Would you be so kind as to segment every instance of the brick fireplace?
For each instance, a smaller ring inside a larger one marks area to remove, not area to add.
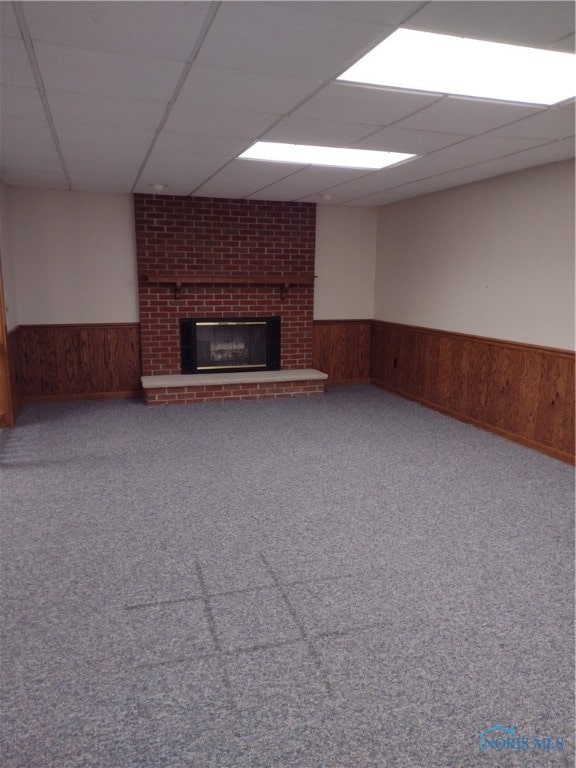
[[[277,317],[281,326],[281,371],[294,372],[311,369],[312,355],[315,237],[315,205],[306,203],[255,201],[138,194],[134,195],[143,377],[172,377],[182,374],[180,323],[183,318],[223,319],[232,318]],[[149,403],[186,402],[210,399],[265,397],[293,394],[316,394],[323,390],[323,382],[297,380],[288,382],[217,384],[188,385],[189,381],[145,391]]]

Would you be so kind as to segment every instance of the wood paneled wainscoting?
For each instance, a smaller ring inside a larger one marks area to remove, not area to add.
[[[11,412],[9,421],[6,426],[13,426],[23,404],[24,396],[18,374],[19,363],[21,355],[20,344],[20,328],[16,327],[7,334],[7,350],[11,397]]]
[[[374,321],[372,325],[370,374],[373,383],[465,421],[487,429],[574,464],[574,352],[431,329]]]
[[[19,403],[28,400],[71,400],[75,399],[127,397],[141,394],[140,332],[138,323],[113,323],[107,324],[59,325],[21,325],[10,334],[11,362],[13,390]]]
[[[370,382],[370,366],[371,320],[323,320],[314,322],[313,343],[313,367],[328,374],[328,384],[354,384]]]

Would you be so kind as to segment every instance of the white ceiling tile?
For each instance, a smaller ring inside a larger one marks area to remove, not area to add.
[[[546,47],[574,30],[574,4],[570,2],[557,2],[553,0],[521,2],[484,1],[478,2],[429,2],[409,20],[405,27],[421,30],[489,40],[542,47]]]
[[[424,130],[441,131],[475,135],[491,130],[525,117],[535,114],[543,108],[539,107],[471,99],[462,97],[450,96],[395,124],[396,128],[406,128]]]
[[[138,163],[106,163],[81,160],[67,163],[67,169],[74,190],[107,189],[118,192],[130,192],[138,171]]]
[[[154,191],[151,187],[151,183],[147,180],[140,180],[134,189],[134,193],[147,194],[157,194],[169,196],[190,196],[191,188],[187,179],[177,181],[173,180],[172,184],[166,189],[160,192]]]
[[[132,182],[138,169],[138,164],[129,159],[109,161],[101,161],[88,155],[81,155],[67,163],[67,167],[71,174],[85,174],[94,173],[102,177],[106,174],[110,174],[115,177],[119,178],[123,178],[127,175],[132,175]]]
[[[383,200],[522,168],[573,156],[573,140],[547,143],[549,139],[573,134],[574,100],[549,110],[527,106],[329,82],[388,34],[414,12],[433,25],[463,27],[459,34],[527,37],[560,51],[570,43],[572,8],[566,25],[566,6],[555,3],[491,3],[335,2],[164,2],[23,2],[20,7],[29,24],[48,101],[74,188],[124,190],[134,182],[185,68],[184,60],[195,46],[202,21],[216,9],[215,20],[180,92],[137,185],[139,191],[150,192],[150,183],[169,183],[168,194],[188,194],[201,187],[205,194],[240,197],[259,195],[288,199],[329,191],[333,201],[357,205],[371,196]],[[20,183],[54,186],[65,180],[10,2],[0,2],[0,19],[3,23],[1,136],[4,165]],[[413,162],[375,173],[234,160],[241,151],[259,138],[410,152],[423,155]]]
[[[283,190],[281,191],[272,187],[263,189],[259,192],[244,198],[250,200],[261,200],[287,202],[302,201],[291,192],[287,190]],[[307,196],[306,202],[325,202],[315,192]]]
[[[72,180],[72,191],[77,192],[96,192],[100,191],[112,194],[127,194],[132,191],[133,179],[129,180],[122,178],[117,179],[115,176],[111,175],[100,177],[88,174],[85,176],[78,176]]]
[[[158,101],[145,101],[136,99],[105,97],[51,90],[48,96],[50,108],[57,127],[64,123],[72,125],[92,125],[122,130],[133,129],[139,132],[156,129],[165,111],[165,104]]]
[[[363,177],[330,189],[333,199],[338,202],[346,202],[361,197],[382,192],[410,182],[434,176],[447,169],[459,168],[467,163],[458,158],[446,158],[430,155],[417,158],[398,165],[380,170]]]
[[[333,186],[359,177],[366,174],[366,170],[354,169],[308,167],[269,186],[251,196],[260,199],[296,200],[311,193],[318,194],[324,190]]]
[[[477,166],[478,171],[493,176],[534,166],[573,158],[575,154],[574,139],[566,139],[561,141],[555,141],[499,159],[492,159]]]
[[[0,153],[2,164],[15,168],[20,167],[27,170],[31,170],[36,167],[42,170],[52,171],[61,167],[56,149],[52,141],[48,142],[25,141],[20,137],[14,139],[3,136],[2,140]]]
[[[507,173],[518,171],[541,164],[567,159],[570,155],[570,147],[564,142],[554,142],[554,143],[529,152],[524,152],[509,156],[501,160],[494,160],[436,175],[430,178],[408,183],[404,186],[389,190],[379,195],[369,196],[349,203],[367,205],[381,205],[392,201],[429,193],[483,180]]]
[[[342,147],[347,146],[375,131],[378,127],[366,125],[309,118],[304,118],[294,114],[285,118],[260,138],[264,141],[294,143]]]
[[[367,205],[378,206],[447,189],[494,176],[493,172],[480,171],[480,165],[469,168],[460,169],[403,185],[380,193],[348,202],[349,205],[363,206]]]
[[[265,72],[249,72],[203,65],[195,63],[187,77],[177,101],[178,107],[197,109],[202,106],[224,108],[234,110],[279,114],[290,110],[322,84],[321,80],[295,78],[269,74]]]
[[[484,167],[485,163],[469,168],[461,169],[442,174],[428,182],[436,182],[438,189],[444,189],[455,186],[481,181],[495,176],[493,168],[489,167]],[[523,169],[523,165],[511,163],[510,170]],[[502,167],[502,173],[510,171],[505,171]],[[435,191],[432,186],[431,191]]]
[[[255,193],[260,189],[273,183],[302,169],[302,165],[283,163],[270,163],[237,159],[230,163],[211,179],[194,191],[194,195],[207,196],[226,196],[234,198],[242,198]]]
[[[182,64],[164,59],[155,59],[123,54],[104,53],[41,43],[37,43],[35,49],[46,88],[98,96],[123,97],[135,99],[154,100],[168,102],[182,71]]]
[[[471,138],[443,149],[434,154],[435,157],[458,158],[476,161],[501,157],[546,143],[544,139],[508,138],[491,133]]]
[[[28,169],[25,167],[18,165],[14,167],[2,166],[0,170],[3,183],[9,186],[22,187],[32,187],[46,189],[68,189],[68,183],[62,171],[58,169],[50,170],[45,170],[38,166]]]
[[[36,81],[23,43],[21,39],[11,38],[2,38],[0,46],[0,74],[2,85],[36,88]]]
[[[137,9],[138,23],[134,23],[135,11],[130,2],[25,2],[23,8],[31,35],[34,41],[84,48],[94,51],[135,54],[151,57],[186,61],[198,37],[210,8],[209,3],[197,2],[139,2]]]
[[[243,138],[247,140],[252,140],[257,137],[272,125],[280,117],[278,115],[219,108],[203,108],[199,109],[181,107],[177,104],[171,112],[165,124],[166,130],[173,133],[190,134],[200,134],[204,133],[225,138]]]
[[[385,205],[405,199],[418,196],[428,192],[429,183],[423,182],[415,182],[403,187],[367,196],[346,202],[346,206],[364,206],[377,207]]]
[[[4,86],[2,89],[1,111],[2,117],[16,118],[42,121],[46,119],[41,99],[39,93],[36,89],[8,86]]]
[[[17,144],[18,142],[53,143],[53,139],[47,121],[41,119],[37,120],[32,120],[26,117],[13,118],[4,116],[2,120],[2,142],[10,140]]]
[[[333,15],[314,13],[317,3],[295,2],[229,2],[221,5],[198,56],[198,63],[248,71],[325,80],[342,72],[358,58],[360,54],[377,44],[384,35],[387,28]]]
[[[476,182],[504,174],[523,170],[536,165],[565,159],[566,147],[550,146],[540,154],[541,160],[534,163],[535,155],[530,159],[523,153],[506,158],[502,161],[496,160],[440,174],[431,178],[407,184],[403,187],[387,192],[394,199],[402,199]],[[358,201],[365,205],[369,203],[373,205],[378,205],[388,201],[372,197]],[[560,145],[561,141],[554,144]]]
[[[11,37],[16,38],[20,38],[20,32],[12,6],[11,2],[0,2],[0,32],[3,38],[7,38]]]
[[[387,127],[370,136],[355,143],[354,147],[387,151],[407,152],[414,154],[424,154],[450,145],[468,138],[467,135],[427,131],[404,129],[393,127]]]
[[[364,207],[368,206],[373,207],[379,207],[405,198],[402,195],[401,191],[388,191],[377,195],[373,195],[361,198],[344,203],[346,206],[359,207]],[[405,197],[417,196],[416,195],[406,194]],[[375,202],[370,202],[372,200]]]
[[[155,148],[147,162],[138,184],[138,189],[149,193],[151,184],[160,183],[169,185],[170,194],[188,194],[219,170],[228,160],[221,157],[205,156],[195,156],[185,152],[177,153],[172,151],[169,155],[159,152]]]
[[[399,25],[417,10],[423,2],[410,2],[406,0],[397,2],[389,1],[384,2],[356,0],[352,2],[344,2],[340,0],[325,0],[320,4],[315,5],[313,9],[323,13],[336,14],[348,18],[370,23],[395,26]]]
[[[445,150],[441,150],[431,154],[416,158],[414,160],[388,169],[389,173],[384,178],[384,188],[389,188],[409,182],[434,176],[444,171],[455,169],[471,164],[475,160],[469,160],[458,157],[452,157],[443,155]]]
[[[364,123],[374,126],[386,126],[436,102],[441,96],[386,89],[382,88],[341,83],[333,83],[328,85],[298,109],[294,114],[300,117],[349,122],[352,117],[355,123]]]
[[[58,125],[58,137],[62,143],[70,142],[79,143],[86,147],[93,147],[102,152],[119,150],[123,151],[127,150],[142,153],[147,150],[153,138],[153,130],[135,130],[128,128],[123,129],[115,126],[108,126],[98,123],[91,123],[82,126],[82,131],[78,132],[78,126],[73,123],[63,122]]]
[[[575,34],[573,33],[557,41],[549,46],[547,47],[551,50],[563,52],[574,53],[576,47],[575,38]]]
[[[495,131],[493,135],[508,137],[543,139],[562,139],[574,135],[575,131],[575,116],[572,109],[560,109],[550,108],[545,111],[519,121]]]
[[[203,134],[185,134],[163,131],[156,141],[154,150],[156,154],[161,154],[168,156],[173,153],[180,154],[188,154],[191,162],[196,156],[218,156],[224,160],[234,158],[248,147],[245,139],[224,138],[207,133]]]
[[[386,186],[386,172],[391,169],[382,169],[384,170],[368,173],[362,177],[331,187],[325,187],[326,192],[330,193],[332,202],[337,203],[347,202],[348,200],[382,191]],[[299,199],[309,200],[309,196],[306,195]]]
[[[59,137],[61,149],[66,162],[71,161],[81,161],[84,157],[95,163],[104,163],[127,162],[134,163],[136,166],[140,164],[151,142],[152,136],[147,134],[138,134],[131,132],[122,134],[114,132],[114,141],[110,141],[105,135],[99,136],[97,130],[93,129],[84,133],[82,137],[78,136],[75,126],[68,132],[69,124],[64,124],[59,131]]]

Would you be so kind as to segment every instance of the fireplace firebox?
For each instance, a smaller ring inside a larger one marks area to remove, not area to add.
[[[280,317],[252,317],[248,318],[204,319],[186,318],[180,319],[181,358],[182,374],[253,371],[251,370],[280,370]]]

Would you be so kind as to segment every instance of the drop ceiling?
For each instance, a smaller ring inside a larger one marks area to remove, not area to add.
[[[48,2],[0,3],[1,39],[1,179],[7,185],[65,190],[150,193],[154,184],[166,185],[164,194],[314,202],[367,206],[378,205],[574,156],[574,101],[550,107],[471,99],[440,94],[358,86],[335,81],[339,75],[399,27],[465,36],[563,51],[574,52],[574,2],[355,2],[320,0],[245,2]],[[374,149],[414,153],[419,157],[398,166],[377,171],[331,168],[237,159],[256,140]]]

